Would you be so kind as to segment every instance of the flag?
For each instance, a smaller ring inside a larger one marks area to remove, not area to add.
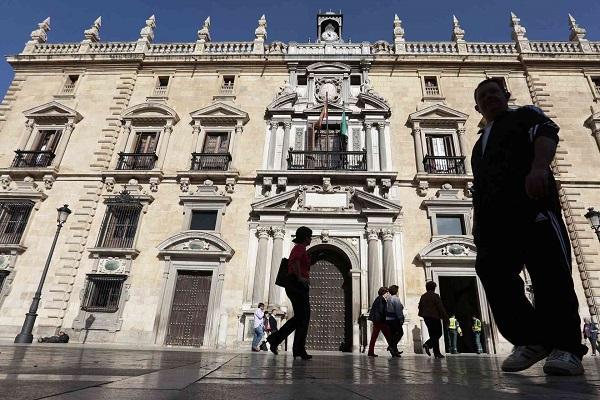
[[[344,108],[342,115],[341,124],[340,135],[347,140],[348,138],[348,124],[345,112],[345,105]]]
[[[318,120],[315,125],[315,128],[320,129],[321,129],[323,124],[328,118],[328,102],[327,93],[326,96],[325,102]]]

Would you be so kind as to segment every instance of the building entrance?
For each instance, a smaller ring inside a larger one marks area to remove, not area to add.
[[[206,271],[188,271],[178,270],[177,277],[165,343],[168,345],[191,346],[202,346],[205,332],[212,277],[212,272]]]
[[[461,353],[475,353],[477,350],[474,335],[472,331],[472,316],[474,315],[482,320],[481,314],[482,307],[478,290],[477,281],[475,276],[439,276],[439,290],[443,305],[449,314],[455,313],[457,319],[462,330],[463,335],[458,337],[457,344],[458,351]],[[450,337],[447,327],[444,328],[444,339],[447,352],[450,352]],[[490,352],[486,347],[485,332],[485,328],[481,334],[481,341],[484,352]]]
[[[320,249],[318,245],[309,252],[313,258],[314,262],[311,267],[310,274],[311,287],[310,292],[311,316],[307,340],[307,348],[315,350],[338,351],[352,351],[352,315],[351,292],[351,278],[349,272],[349,261],[334,251]]]

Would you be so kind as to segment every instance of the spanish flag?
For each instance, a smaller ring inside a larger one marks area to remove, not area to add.
[[[323,125],[327,120],[328,118],[328,97],[326,92],[326,95],[325,102],[318,120],[315,125],[316,130],[317,129],[321,129]]]

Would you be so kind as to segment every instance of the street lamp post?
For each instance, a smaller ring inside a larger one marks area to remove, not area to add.
[[[27,314],[20,333],[15,338],[14,343],[32,343],[33,339],[32,333],[36,318],[42,290],[52,257],[60,231],[67,219],[71,211],[66,204],[64,206],[57,209],[58,213],[57,222],[57,228],[53,242],[48,256],[46,262],[37,290],[34,295],[29,311]]]
[[[584,215],[585,217],[589,222],[597,236],[600,241],[600,211],[596,211],[592,206],[592,208],[588,208],[588,212]]]

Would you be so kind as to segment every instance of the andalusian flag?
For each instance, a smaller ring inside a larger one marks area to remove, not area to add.
[[[348,124],[345,112],[345,106],[342,107],[344,107],[342,115],[341,124],[341,126],[340,133],[343,138],[348,139]]]

